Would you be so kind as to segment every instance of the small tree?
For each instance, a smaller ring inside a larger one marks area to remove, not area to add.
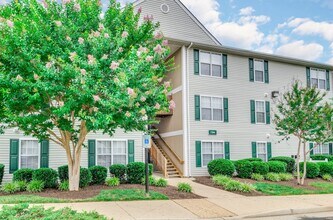
[[[157,25],[153,23],[151,16],[145,16],[143,22],[139,24],[141,10],[134,12],[131,3],[123,9],[115,0],[111,0],[109,7],[103,17],[100,0],[64,0],[60,5],[57,1],[49,0],[44,0],[40,3],[36,0],[20,0],[0,7],[0,87],[5,91],[0,101],[3,107],[1,120],[9,127],[16,126],[27,135],[31,135],[41,140],[48,139],[58,144],[66,151],[69,170],[69,190],[79,190],[81,151],[88,132],[100,131],[112,135],[117,128],[121,128],[127,131],[146,131],[147,127],[152,121],[158,111],[167,111],[169,106],[174,108],[174,103],[168,101],[167,94],[170,90],[170,82],[161,84],[165,73],[170,65],[164,61],[169,52],[166,41],[160,32],[156,31]]]
[[[276,112],[274,116],[274,121],[278,135],[282,136],[284,140],[288,140],[292,134],[294,136],[298,139],[297,162],[297,182],[303,185],[306,174],[306,161],[307,155],[310,151],[306,151],[306,142],[316,142],[315,147],[318,147],[318,143],[323,143],[331,138],[333,135],[325,136],[333,130],[327,131],[328,125],[331,127],[332,119],[328,115],[333,113],[331,107],[328,103],[324,103],[323,99],[326,94],[312,87],[302,87],[300,82],[296,81],[292,86],[291,90],[284,93],[281,98],[277,101]],[[300,166],[301,148],[303,145],[304,170],[302,180],[300,176]]]

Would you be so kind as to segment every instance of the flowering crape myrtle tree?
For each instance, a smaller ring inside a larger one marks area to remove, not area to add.
[[[165,74],[172,66],[171,62],[165,62],[169,50],[162,34],[156,30],[157,24],[153,23],[151,16],[145,16],[143,22],[139,23],[141,8],[135,13],[131,4],[121,9],[120,4],[113,0],[103,17],[99,0],[63,0],[62,4],[51,0],[40,1],[34,0],[22,0],[0,7],[0,87],[5,91],[0,101],[4,107],[2,113],[2,122],[9,127],[16,126],[27,135],[32,135],[40,140],[48,139],[60,145],[66,152],[69,168],[69,175],[70,191],[77,191],[79,187],[81,151],[88,132],[100,131],[112,135],[118,127],[127,131],[146,131],[147,125],[152,124],[156,113],[175,107],[173,102],[168,101],[167,94],[170,90],[170,82],[161,83]]]

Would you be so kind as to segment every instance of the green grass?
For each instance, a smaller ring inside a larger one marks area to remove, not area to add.
[[[85,199],[74,200],[66,199],[60,199],[48,197],[43,197],[35,195],[16,195],[0,196],[0,204],[11,204],[28,203],[32,204],[41,203],[57,203],[80,202],[85,202],[108,201],[121,201],[144,200],[168,200],[167,196],[158,192],[150,191],[149,196],[147,197],[144,190],[136,189],[115,189],[111,190],[102,190],[99,195],[91,198]]]
[[[269,195],[277,195],[281,196],[290,195],[294,195],[315,194],[328,194],[333,193],[333,185],[332,183],[318,182],[314,182],[309,184],[317,189],[312,190],[291,187],[278,184],[268,183],[259,182],[257,183],[253,183],[256,188],[256,190]]]

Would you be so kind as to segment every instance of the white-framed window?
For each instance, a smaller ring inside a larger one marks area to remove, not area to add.
[[[264,80],[264,60],[255,59],[254,62],[254,81],[257,82],[262,82],[263,84]]]
[[[223,98],[221,97],[201,96],[201,120],[205,121],[223,121]]]
[[[256,123],[261,124],[265,124],[266,122],[266,110],[265,101],[255,101],[255,107],[256,119]]]
[[[202,147],[202,151],[201,149],[202,155],[202,164],[205,168],[209,162],[215,159],[222,158],[224,158],[225,154],[224,153],[224,142],[222,141],[202,141],[201,145]]]
[[[20,142],[20,148],[19,153],[20,151],[19,163],[19,167],[20,169],[24,168],[37,169],[39,168],[40,160],[40,142],[39,144],[38,140],[30,139],[21,139]]]
[[[259,158],[266,162],[268,157],[267,154],[267,142],[257,142],[256,147],[257,145],[257,158]]]
[[[113,164],[126,164],[127,162],[127,141],[125,140],[96,140],[96,147],[97,151],[96,156],[96,164],[100,166],[108,167]]]
[[[200,51],[200,75],[205,76],[222,77],[222,54]]]
[[[316,155],[329,155],[329,143],[323,143],[325,144],[321,144],[317,146],[317,147],[313,149],[313,154]]]
[[[326,90],[327,86],[326,77],[326,70],[321,69],[311,68],[310,71],[311,86],[320,89],[322,89]]]

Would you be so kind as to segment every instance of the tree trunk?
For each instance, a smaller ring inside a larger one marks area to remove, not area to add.
[[[69,160],[68,163],[68,168],[69,186],[69,191],[79,191],[80,173],[80,160],[78,161],[75,160],[71,162]]]
[[[297,183],[300,184],[301,184],[300,175],[300,153],[301,143],[301,139],[299,139],[298,148],[297,155],[297,159],[296,164],[297,162],[296,166],[297,164]]]
[[[303,146],[303,153],[304,159],[303,172],[303,176],[301,181],[301,185],[304,185],[304,183],[307,171],[306,166],[306,161],[307,163],[306,157],[307,153],[306,155],[306,145],[304,141]]]

